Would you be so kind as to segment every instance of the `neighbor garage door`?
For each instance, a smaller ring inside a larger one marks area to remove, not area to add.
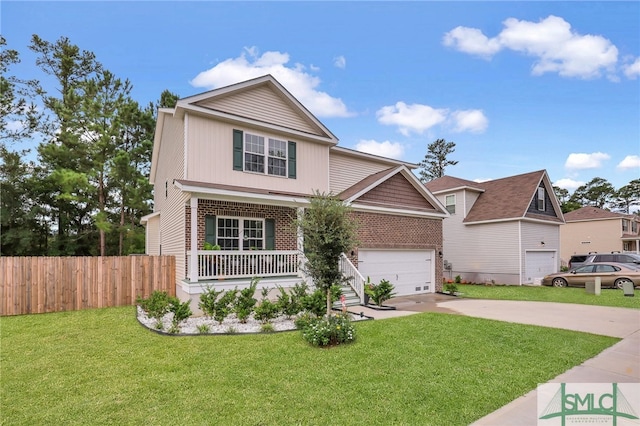
[[[422,293],[435,292],[435,287],[433,275],[433,251],[415,250],[386,250],[358,249],[358,268],[365,278],[370,277],[372,283],[377,283],[382,279],[387,279],[394,285],[396,296]]]
[[[556,259],[555,251],[528,251],[525,255],[525,276],[524,283],[536,283],[537,280],[541,279],[546,275],[557,272]]]

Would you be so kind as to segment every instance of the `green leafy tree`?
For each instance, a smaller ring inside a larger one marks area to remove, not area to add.
[[[18,50],[4,48],[7,44],[6,39],[0,34],[0,144],[3,145],[31,137],[38,127],[42,114],[36,107],[35,101],[39,85],[36,80],[24,80],[9,74],[10,67],[20,62]]]
[[[576,202],[570,200],[569,190],[555,186],[553,186],[554,192],[556,196],[560,202],[561,208],[562,213],[566,213],[571,211],[576,210],[583,206]]]
[[[622,187],[616,192],[615,199],[613,203],[614,207],[618,210],[624,213],[629,214],[631,211],[631,207],[640,205],[640,179],[635,179],[628,184]]]
[[[579,204],[581,206],[594,206],[599,208],[603,208],[612,201],[616,193],[615,189],[606,179],[595,177],[588,183],[577,188],[572,195],[569,201]]]
[[[437,139],[437,140],[429,144],[427,148],[427,152],[422,162],[419,164],[421,168],[419,175],[420,180],[424,183],[440,177],[444,176],[446,167],[450,165],[456,165],[459,161],[448,160],[447,157],[455,151],[455,142],[448,142],[443,139]]]
[[[36,65],[46,74],[55,78],[59,97],[40,91],[42,102],[47,112],[46,120],[41,123],[46,140],[38,146],[39,159],[43,169],[50,171],[43,178],[40,201],[48,206],[57,234],[50,255],[83,255],[96,253],[90,232],[94,228],[91,216],[94,207],[89,200],[91,189],[88,176],[92,169],[92,159],[87,145],[84,141],[82,128],[77,112],[81,109],[87,80],[103,68],[97,61],[93,53],[81,50],[64,37],[53,43],[44,40],[34,34],[29,47],[37,56]]]
[[[326,294],[326,312],[329,316],[331,312],[332,300],[331,289],[333,285],[339,284],[345,279],[339,268],[339,260],[341,253],[346,252],[357,245],[356,235],[357,229],[357,224],[350,214],[351,209],[335,196],[323,194],[316,191],[310,201],[310,205],[296,223],[302,230],[304,238],[304,251],[307,261],[305,266],[307,274],[312,278],[315,286]]]
[[[45,218],[46,212],[36,203],[32,194],[38,183],[34,177],[37,172],[36,165],[31,162],[27,163],[23,161],[24,152],[10,151],[6,146],[0,145],[0,255],[13,256],[40,255],[46,255],[49,230]]]
[[[157,106],[159,108],[175,108],[176,104],[179,99],[178,95],[173,93],[168,90],[164,90],[160,95],[160,99]]]

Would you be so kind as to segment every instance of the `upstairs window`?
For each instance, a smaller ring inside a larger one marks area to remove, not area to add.
[[[537,193],[537,209],[540,211],[545,211],[545,190],[543,187],[539,187]]]
[[[634,220],[632,220],[631,223],[631,227],[632,233],[636,234],[638,231],[638,222],[637,222]]]
[[[456,198],[455,194],[451,194],[453,195],[447,195],[445,198],[445,203],[447,211],[451,214],[455,214],[456,202]]]
[[[245,132],[238,130],[233,130],[233,169],[235,170],[251,172],[283,177],[287,177],[292,179],[296,179],[296,142],[288,141],[263,136]]]
[[[629,220],[625,219],[623,219],[622,222],[622,231],[624,232],[628,232],[629,230]]]

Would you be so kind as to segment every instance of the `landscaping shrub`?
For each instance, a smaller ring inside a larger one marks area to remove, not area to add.
[[[253,297],[255,293],[259,279],[254,277],[251,282],[250,287],[241,290],[235,302],[234,307],[234,311],[241,323],[245,323],[251,314],[254,310],[257,300]]]
[[[355,329],[352,324],[348,314],[338,314],[310,320],[302,331],[303,339],[313,345],[322,347],[327,346],[333,346],[354,341],[355,339]]]
[[[152,292],[149,298],[145,299],[139,296],[137,297],[136,302],[145,312],[150,318],[161,319],[165,314],[169,312],[170,304],[170,295],[165,291],[159,291],[157,290]]]
[[[237,289],[229,290],[220,297],[215,303],[213,318],[221,324],[224,320],[232,311],[236,301],[237,297]]]
[[[293,316],[299,313],[302,309],[300,298],[295,292],[288,293],[283,287],[277,286],[280,293],[277,298],[276,304],[278,305],[279,311],[289,319]]]
[[[387,300],[391,298],[394,294],[394,287],[388,280],[382,279],[379,284],[375,285],[371,283],[369,277],[367,277],[367,283],[365,284],[364,291],[376,305],[381,306]]]
[[[263,323],[267,323],[278,316],[279,312],[279,306],[268,299],[269,288],[263,288],[262,292],[262,296],[261,303],[255,308],[254,315],[255,318]]]
[[[200,296],[200,301],[198,306],[203,312],[206,316],[211,317],[215,316],[216,306],[216,301],[219,295],[223,293],[223,290],[216,291],[214,287],[208,287]]]
[[[190,307],[190,301],[186,301],[183,303],[180,302],[179,298],[175,297],[171,297],[169,305],[169,311],[173,313],[172,326],[179,327],[180,322],[189,318],[192,314]]]

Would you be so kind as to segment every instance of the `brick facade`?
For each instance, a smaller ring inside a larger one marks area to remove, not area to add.
[[[358,237],[360,247],[369,249],[376,248],[401,249],[414,249],[435,250],[435,256],[433,264],[435,269],[436,285],[436,291],[442,291],[442,283],[440,279],[443,275],[443,265],[439,254],[443,249],[442,219],[436,219],[393,215],[354,211],[352,215],[359,224]],[[358,255],[358,250],[354,249],[349,255],[350,260],[357,265]]]
[[[296,209],[287,207],[254,204],[203,199],[198,199],[198,248],[202,249],[205,238],[205,217],[208,215],[249,218],[271,219],[275,219],[275,250],[295,250],[297,247],[297,239],[295,227],[291,224],[296,216]],[[186,250],[190,250],[191,238],[191,210],[189,206],[185,206],[185,213],[186,241]]]

